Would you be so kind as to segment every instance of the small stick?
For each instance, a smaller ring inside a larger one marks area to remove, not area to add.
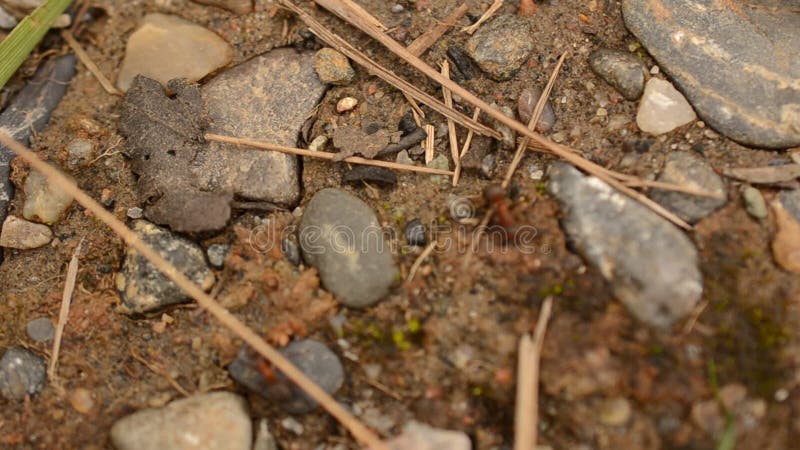
[[[515,433],[514,450],[531,450],[536,448],[537,437],[538,407],[538,387],[541,352],[547,326],[552,311],[553,297],[547,297],[542,306],[534,333],[534,337],[532,342],[529,334],[525,334],[520,342],[518,359],[517,388],[517,393],[515,413]]]
[[[55,333],[51,356],[48,368],[48,378],[52,381],[56,380],[57,375],[56,371],[63,333],[68,318],[78,270],[78,258],[82,245],[83,239],[81,239],[74,251],[68,266],[59,317]],[[0,136],[5,137],[5,133]]]
[[[78,58],[88,69],[98,81],[108,94],[120,96],[124,94],[115,87],[108,79],[85,51],[69,30],[65,29],[61,31],[62,38],[66,41]]]
[[[530,119],[528,125],[528,129],[535,130],[549,96],[563,64],[567,53],[565,52],[560,57],[551,75],[545,88],[539,98]],[[517,168],[521,162],[528,141],[527,137],[523,137],[521,142],[518,147],[511,164],[501,185],[503,188],[507,188]]]
[[[480,18],[477,22],[470,26],[463,28],[462,31],[467,33],[471,35],[487,20],[492,17],[497,10],[504,4],[503,0],[495,0],[494,2]]]
[[[400,91],[408,93],[411,97],[443,115],[451,118],[466,128],[473,128],[478,134],[494,137],[499,139],[500,135],[497,131],[473,121],[454,110],[447,108],[444,104],[375,62],[337,35],[329,30],[306,12],[287,0],[282,0],[284,6],[293,12],[324,42],[349,58]],[[406,51],[404,47],[378,29],[370,26],[370,30],[381,35],[382,39],[394,42],[402,51]]]
[[[433,126],[429,124],[425,124],[425,130],[427,134],[426,139],[424,143],[425,157],[425,161],[427,165],[433,160],[434,156],[434,144],[435,130]]]
[[[42,160],[34,153],[13,139],[5,131],[0,131],[0,142],[28,163],[32,168],[45,176],[51,184],[56,186],[68,194],[108,226],[128,245],[137,251],[157,269],[213,316],[224,326],[233,332],[258,353],[270,362],[342,424],[359,442],[373,450],[389,450],[388,446],[375,434],[325,391],[316,384],[295,365],[240,320],[223,307],[151,247],[144,242],[139,236],[55,168]]]
[[[164,369],[156,364],[149,361],[137,353],[133,347],[130,351],[131,356],[153,372],[165,378],[172,387],[185,397],[193,395],[185,389]]]
[[[232,144],[238,146],[246,146],[261,149],[302,156],[327,160],[333,160],[337,154],[288,147],[272,144],[260,141],[208,133],[204,135],[206,140]],[[373,160],[354,156],[346,158],[341,161],[354,164],[368,165],[393,169],[402,170],[439,175],[453,175],[453,171],[425,167],[421,167],[380,160]]]
[[[463,159],[467,153],[470,147],[474,134],[473,130],[469,129],[468,133],[460,154],[460,159]],[[481,112],[480,108],[475,108],[473,116],[473,120],[477,121]]]
[[[460,177],[461,169],[461,163],[457,139],[455,123],[449,118],[447,120],[449,141],[452,159],[453,159],[455,167],[452,182],[452,186],[457,186]],[[453,103],[452,94],[450,90],[443,86],[442,87],[443,96],[446,107],[453,108]],[[445,59],[441,66],[442,75],[449,78],[450,74],[449,62]]]
[[[436,241],[432,241],[423,251],[417,258],[412,265],[407,276],[406,283],[410,283],[426,258],[430,255],[438,243]]]

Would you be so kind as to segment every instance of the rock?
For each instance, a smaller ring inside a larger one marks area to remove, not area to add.
[[[501,140],[502,148],[508,150],[512,150],[516,148],[516,133],[509,127],[506,124],[491,118],[491,124],[493,128],[501,134]],[[491,106],[498,110],[511,119],[516,119],[513,110],[509,107],[504,105],[499,107],[496,103],[492,103]]]
[[[143,211],[141,208],[137,207],[132,207],[127,209],[126,216],[131,219],[139,219],[143,217]]]
[[[282,372],[277,371],[276,380],[267,381],[257,367],[257,360],[247,348],[242,348],[234,361],[229,365],[228,369],[232,378],[252,391],[273,402],[288,412],[295,414],[302,414],[312,411],[317,407],[317,403],[284,376]],[[317,341],[309,339],[303,339],[291,343],[286,347],[280,350],[281,354],[287,358],[294,364],[306,375],[329,394],[333,394],[344,384],[344,369],[338,357],[325,345]]]
[[[601,423],[608,426],[624,426],[630,419],[632,415],[632,408],[629,401],[623,397],[614,397],[603,401],[600,406],[597,416]]]
[[[312,141],[309,145],[307,150],[314,151],[321,151],[325,145],[328,141],[328,137],[324,135],[320,135],[315,138]]]
[[[464,432],[439,429],[412,420],[405,425],[402,433],[398,436],[389,440],[387,443],[390,449],[395,450],[471,450],[471,439]]]
[[[779,200],[772,201],[772,207],[775,214],[777,230],[772,245],[773,254],[776,262],[785,270],[795,273],[800,273],[800,221],[788,211],[784,208],[783,203]]]
[[[162,408],[140,410],[119,420],[112,426],[110,434],[112,443],[117,450],[185,450],[202,448],[208,450],[251,450],[252,426],[246,402],[243,398],[229,392],[212,392],[174,401]]]
[[[344,175],[342,180],[343,182],[362,186],[361,182],[366,182],[379,184],[384,186],[391,187],[397,184],[397,176],[393,170],[386,168],[374,166],[360,165],[354,165],[353,168]]]
[[[338,113],[342,113],[350,111],[354,109],[358,105],[358,100],[352,97],[344,97],[337,102],[337,106],[336,108]]]
[[[613,87],[627,99],[632,101],[638,99],[642,94],[644,87],[644,75],[646,68],[639,58],[629,53],[617,50],[609,49],[598,49],[589,56],[589,65],[592,71]]]
[[[656,78],[651,78],[647,83],[638,110],[636,120],[638,126],[642,131],[656,135],[663,134],[691,122],[697,118],[692,108],[683,96],[669,82]]]
[[[784,209],[788,211],[796,220],[800,221],[800,190],[797,189],[793,190],[785,190],[778,193],[777,198],[781,203]]]
[[[723,206],[727,201],[725,186],[722,179],[704,159],[688,152],[678,151],[670,154],[660,175],[658,181],[701,190],[722,196],[718,199],[698,196],[681,193],[656,189],[652,191],[651,198],[676,214],[682,219],[690,223],[695,223]]]
[[[211,244],[206,251],[208,259],[211,266],[218,269],[223,267],[225,261],[231,249],[231,246],[226,244]]]
[[[23,216],[29,220],[34,220],[49,224],[57,221],[72,203],[72,197],[57,186],[51,184],[45,176],[35,171],[31,171],[26,179],[24,186],[25,196],[25,202],[23,206]]]
[[[116,277],[116,287],[122,299],[126,312],[135,313],[144,313],[187,300],[186,296],[180,288],[170,281],[135,250],[128,247],[122,268]],[[146,244],[150,246],[197,285],[206,290],[210,289],[214,282],[214,276],[207,266],[202,249],[192,242],[173,235],[166,230],[143,220],[136,220],[133,225],[133,229]]]
[[[753,217],[757,219],[765,219],[768,214],[766,203],[760,191],[752,186],[746,186],[742,191],[742,196],[746,211]]]
[[[535,87],[523,89],[518,99],[518,112],[521,122],[526,125],[530,122],[534,111],[541,95],[542,91]],[[556,119],[554,111],[551,103],[548,98],[545,104],[535,129],[539,132],[547,132],[554,126]]]
[[[432,160],[426,165],[427,167],[440,170],[450,170],[450,163],[448,158],[443,154],[439,154]],[[430,178],[434,181],[440,184],[450,183],[450,177],[443,175],[434,175]]]
[[[336,189],[323,189],[314,195],[305,210],[300,225],[299,240],[304,259],[318,269],[323,286],[337,297],[344,305],[352,307],[364,307],[374,304],[388,294],[398,275],[398,270],[389,247],[384,241],[383,232],[374,212],[361,200],[344,191]]]
[[[800,65],[797,58],[797,50],[800,46],[800,17],[793,2],[758,2],[765,5],[751,8],[728,2],[706,2],[687,8],[685,2],[680,0],[624,0],[622,4],[625,24],[681,89],[704,121],[716,130],[741,143],[758,147],[784,148],[800,145]]]
[[[95,401],[90,390],[83,388],[77,388],[70,393],[68,399],[72,407],[81,414],[88,415],[94,411],[95,407]]]
[[[559,201],[566,213],[562,225],[566,233],[577,249],[610,282],[616,297],[639,319],[647,324],[658,327],[668,327],[691,312],[702,294],[702,280],[698,265],[698,254],[692,243],[678,228],[640,204],[614,190],[599,179],[584,176],[577,170],[565,164],[551,165],[548,189]]]
[[[94,148],[92,141],[84,138],[78,138],[73,140],[68,144],[67,149],[68,151],[70,164],[75,165],[89,161],[94,153]]]
[[[202,96],[213,124],[209,132],[263,140],[279,145],[296,147],[300,130],[307,116],[321,98],[326,86],[320,82],[313,69],[313,56],[309,53],[298,53],[291,49],[277,49],[256,57],[215,77],[202,88]],[[253,200],[266,201],[288,206],[296,203],[300,195],[297,156],[273,152],[256,151],[227,144],[212,142],[202,164],[196,171],[198,186],[211,191],[229,190],[238,196]]]
[[[453,74],[456,79],[459,77],[465,81],[470,80],[475,77],[475,67],[469,55],[465,51],[465,50],[458,46],[450,46],[447,50],[447,55],[449,59],[453,64]]]
[[[239,15],[247,14],[253,11],[253,0],[191,0],[197,3],[213,6],[225,9]]]
[[[15,27],[18,22],[16,18],[9,13],[0,5],[0,29],[5,29],[9,30]]]
[[[50,341],[54,338],[55,330],[53,324],[49,318],[42,317],[40,318],[34,319],[28,322],[26,326],[26,332],[29,338],[38,343],[45,343]]]
[[[73,55],[69,54],[48,61],[38,70],[33,78],[16,96],[6,108],[0,114],[0,128],[24,145],[28,145],[32,134],[43,130],[49,119],[51,113],[58,104],[65,93],[71,79],[75,72],[76,59]],[[5,221],[8,203],[14,194],[13,187],[9,180],[10,170],[9,164],[15,155],[8,149],[0,144],[0,221]]]
[[[152,222],[169,226],[173,231],[192,232],[217,231],[225,226],[231,214],[230,205],[233,195],[224,189],[205,189],[197,185],[197,172],[207,153],[211,151],[203,141],[202,135],[210,120],[204,110],[199,88],[179,80],[171,80],[168,85],[171,96],[167,96],[162,86],[156,81],[142,76],[137,76],[127,93],[120,107],[119,131],[127,138],[126,146],[132,161],[132,170],[138,176],[137,189],[139,198],[146,199],[145,216]]]
[[[320,79],[324,83],[339,85],[347,85],[353,80],[355,73],[346,56],[331,48],[325,48],[321,49],[314,54],[314,67]]]
[[[132,33],[127,42],[124,58],[118,75],[117,86],[123,91],[127,91],[138,74],[159,81],[164,87],[171,79],[182,78],[192,82],[201,79],[210,73],[230,63],[234,55],[232,47],[218,35],[200,26],[176,16],[154,13],[145,16],[139,27]]]
[[[392,5],[391,11],[396,14],[402,13],[405,9],[402,5],[398,4],[393,4],[395,5]]]
[[[301,436],[304,432],[304,428],[302,424],[292,417],[287,417],[281,420],[281,426],[286,430],[291,432],[297,436]]]
[[[497,156],[493,153],[489,153],[483,158],[481,162],[480,171],[482,176],[487,179],[491,179],[494,175],[495,170],[497,166]]]
[[[285,237],[281,242],[281,250],[286,259],[295,266],[299,266],[301,262],[300,250],[297,244],[293,238]]]
[[[415,163],[413,159],[411,159],[407,150],[403,150],[399,152],[398,153],[396,157],[396,163],[401,164],[413,166]]]
[[[45,360],[39,355],[21,347],[10,347],[0,359],[0,394],[8,400],[13,401],[19,401],[36,394],[44,387],[47,378]]]
[[[252,450],[279,450],[275,439],[269,431],[269,425],[267,419],[262,418],[258,423]]]
[[[497,81],[505,81],[511,79],[528,59],[533,49],[533,38],[529,22],[514,15],[505,14],[497,17],[486,24],[482,25],[474,35],[467,41],[466,50],[468,54],[484,72]]]
[[[390,134],[384,129],[379,129],[371,133],[369,133],[356,126],[346,126],[335,129],[333,136],[333,145],[341,151],[335,155],[334,161],[340,161],[351,156],[358,154],[370,159],[374,158],[377,154],[389,144],[390,140]]]
[[[14,248],[24,250],[38,248],[47,244],[52,240],[53,236],[50,228],[44,225],[26,221],[12,215],[7,217],[2,226],[2,230],[0,233],[0,247]]]
[[[420,219],[413,219],[407,223],[404,231],[404,235],[408,244],[412,246],[425,246],[427,243],[426,230],[425,226]]]

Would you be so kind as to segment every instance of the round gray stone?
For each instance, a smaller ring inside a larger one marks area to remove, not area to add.
[[[299,232],[299,242],[305,261],[318,269],[323,286],[345,305],[352,307],[365,307],[375,303],[387,295],[398,276],[398,271],[389,246],[384,240],[383,231],[374,213],[367,204],[347,192],[337,189],[324,189],[316,194],[307,205],[301,221]]]
[[[637,100],[641,95],[644,88],[644,77],[645,67],[643,63],[635,56],[622,51],[610,49],[599,49],[591,54],[589,58],[589,63],[591,70],[599,76],[618,91],[628,100]]]
[[[22,347],[10,347],[0,360],[0,392],[7,400],[18,401],[22,400],[28,395],[35,395],[43,388],[46,382],[46,363],[42,357]]]
[[[478,30],[468,41],[466,45],[467,54],[475,61],[480,68],[492,78],[498,81],[505,81],[511,79],[528,59],[533,49],[533,40],[530,25],[528,21],[515,15],[501,15],[487,23],[482,25]]]
[[[40,318],[34,319],[28,322],[26,326],[26,331],[29,338],[36,342],[42,343],[50,341],[54,338],[55,330],[52,321],[48,318],[42,317]]]
[[[727,200],[725,186],[721,178],[705,160],[689,152],[674,152],[669,155],[658,180],[663,182],[705,191],[722,196],[718,199],[698,196],[677,192],[654,189],[651,198],[676,214],[685,221],[695,223],[723,206]]]

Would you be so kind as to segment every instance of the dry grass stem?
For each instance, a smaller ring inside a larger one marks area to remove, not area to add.
[[[141,240],[139,236],[55,168],[39,159],[36,154],[11,138],[4,132],[0,132],[0,142],[26,161],[32,168],[45,176],[52,185],[56,186],[71,196],[81,205],[112,229],[126,244],[137,251],[162,273],[202,307],[284,374],[341,423],[362,444],[375,450],[389,450],[388,446],[380,440],[378,436],[364,425],[338,402],[308,377],[273,347],[196,285],[152,248]]]
[[[538,425],[538,390],[541,353],[547,326],[552,311],[553,297],[547,297],[542,305],[532,341],[528,333],[522,337],[519,347],[517,381],[517,391],[515,413],[515,431],[514,450],[532,450],[536,448]]]
[[[427,134],[426,139],[424,142],[425,158],[425,163],[428,164],[434,159],[434,149],[435,129],[433,125],[427,124],[425,126],[425,130]]]
[[[141,363],[150,370],[156,374],[165,378],[170,385],[183,396],[188,397],[192,395],[192,394],[182,387],[165,369],[158,365],[149,361],[135,351],[135,349],[131,348],[130,353],[132,357]]]
[[[454,94],[459,96],[475,107],[481,108],[485,114],[544,147],[567,162],[588,173],[594,175],[624,194],[638,201],[658,214],[684,229],[691,229],[691,226],[674,214],[642,194],[630,188],[605,172],[602,167],[584,158],[568,147],[555,143],[528,128],[512,118],[506,116],[466,89],[444,77],[436,70],[417,57],[411,54],[401,45],[384,34],[379,30],[363,20],[356,19],[349,23],[354,26],[382,44],[406,62],[439,84],[448,87]],[[345,9],[346,5],[334,0],[316,0],[320,5],[341,17],[337,10]],[[282,4],[300,16],[303,21],[313,20],[308,14],[288,0],[281,0]]]
[[[458,20],[468,11],[467,3],[463,3],[454,10],[445,18],[417,38],[405,48],[411,53],[418,57],[422,56],[423,54],[451,28],[455,25]]]
[[[106,91],[108,93],[112,95],[123,96],[122,92],[117,89],[102,72],[85,51],[69,30],[65,29],[61,31],[61,35],[76,55],[81,62],[92,74]]]
[[[61,305],[58,321],[55,332],[50,361],[48,367],[48,378],[53,382],[57,379],[57,366],[64,329],[67,322],[78,271],[79,256],[83,240],[82,238],[75,249],[68,265]],[[4,132],[0,132],[0,138],[7,136]]]
[[[432,252],[437,245],[437,241],[432,241],[422,252],[417,258],[412,265],[409,271],[409,273],[406,279],[406,283],[410,283],[414,278],[417,272],[423,263]]]
[[[464,127],[474,129],[478,134],[500,138],[499,133],[492,129],[476,122],[452,109],[447,108],[444,104],[375,62],[337,35],[329,30],[310,15],[288,0],[281,0],[283,5],[297,15],[315,35],[328,45],[342,53],[356,63],[364,67],[372,74],[380,78],[402,92],[407,94],[419,102],[427,105],[432,109],[447,117],[451,118]],[[406,51],[404,47],[375,27],[369,25],[369,29],[381,35],[385,39],[390,40]],[[356,15],[360,23],[370,23],[359,15]]]
[[[461,30],[471,35],[486,21],[494,15],[499,8],[503,5],[504,1],[502,0],[495,0],[494,2],[487,10],[479,19],[479,20],[472,25],[464,28]]]
[[[567,54],[566,52],[562,54],[553,70],[546,86],[539,98],[530,119],[528,125],[528,129],[535,130],[550,94]],[[511,164],[501,185],[504,189],[508,187],[515,172],[521,161],[528,143],[528,138],[524,136],[519,144]]]
[[[459,151],[455,124],[451,119],[447,119],[449,141],[451,153],[451,156],[454,162],[454,174],[452,180],[452,185],[457,186],[460,177],[461,169],[461,163]],[[442,89],[445,106],[453,109],[453,103],[452,94],[450,90],[443,86]],[[449,78],[450,74],[449,62],[445,59],[441,66],[441,71],[444,77]]]
[[[467,153],[470,147],[474,134],[473,130],[469,130],[466,138],[459,156],[462,160]],[[479,117],[481,112],[480,108],[475,108],[473,115],[473,120],[477,121]]]
[[[290,154],[326,160],[333,160],[337,154],[325,152],[308,150],[282,146],[268,143],[261,141],[208,133],[204,135],[206,140],[226,143],[238,146],[244,146]],[[354,164],[367,165],[429,174],[453,176],[453,171],[445,170],[415,166],[386,161],[369,159],[358,157],[348,157],[341,161]]]

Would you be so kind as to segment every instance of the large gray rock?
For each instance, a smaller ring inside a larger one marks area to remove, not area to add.
[[[626,25],[658,62],[661,68],[670,75],[704,121],[730,138],[747,145],[775,148],[793,147],[800,144],[800,59],[797,55],[800,47],[800,19],[796,1],[754,0],[747,4],[710,0],[697,0],[688,5],[684,0],[624,0],[623,12]]]
[[[299,233],[300,246],[305,260],[318,269],[323,286],[332,293],[344,304],[351,307],[365,307],[375,303],[387,295],[399,274],[389,246],[384,240],[383,231],[373,211],[363,201],[344,191],[336,189],[324,189],[316,194],[306,207],[301,223]]]
[[[721,198],[702,197],[678,192],[654,189],[651,198],[675,213],[684,220],[691,223],[695,223],[723,206],[727,200],[725,186],[722,179],[704,159],[694,154],[687,152],[673,152],[668,157],[665,165],[659,177],[659,181],[686,187],[703,190],[707,192],[721,196]]]
[[[569,165],[559,163],[551,167],[548,189],[561,203],[565,215],[562,225],[567,235],[581,254],[610,282],[616,297],[641,321],[657,327],[668,327],[691,312],[702,294],[702,278],[698,266],[698,254],[692,243],[678,228],[640,204],[618,192],[597,178],[585,176]]]
[[[0,360],[0,392],[6,399],[16,401],[23,400],[26,396],[37,394],[44,386],[46,382],[46,365],[44,359],[39,355],[21,347],[13,347],[8,349]]]
[[[128,247],[122,268],[116,277],[116,286],[127,312],[142,313],[156,310],[162,307],[186,301],[187,297],[181,289],[160,272],[136,250]],[[197,285],[206,290],[210,289],[214,282],[214,275],[206,264],[203,250],[199,246],[192,242],[174,235],[168,231],[144,220],[136,220],[133,225],[133,229],[145,243],[151,247]]]
[[[141,410],[117,421],[111,428],[111,441],[117,450],[194,450],[198,449],[213,450],[250,450],[252,438],[252,425],[245,399],[228,392],[213,392],[174,401],[163,408]]]
[[[516,15],[501,15],[481,26],[475,34],[467,41],[466,48],[467,53],[478,65],[485,72],[492,78],[498,81],[503,81],[511,79],[528,59],[533,49],[533,43],[530,25],[528,21]]]
[[[278,49],[256,57],[217,76],[203,86],[202,95],[212,123],[208,132],[266,141],[275,144],[296,147],[300,130],[306,118],[321,98],[325,90],[314,69],[313,53],[299,53],[291,49]],[[228,191],[245,198],[290,205],[298,201],[300,192],[297,156],[212,142],[196,172],[197,182],[201,189],[209,191]]]

